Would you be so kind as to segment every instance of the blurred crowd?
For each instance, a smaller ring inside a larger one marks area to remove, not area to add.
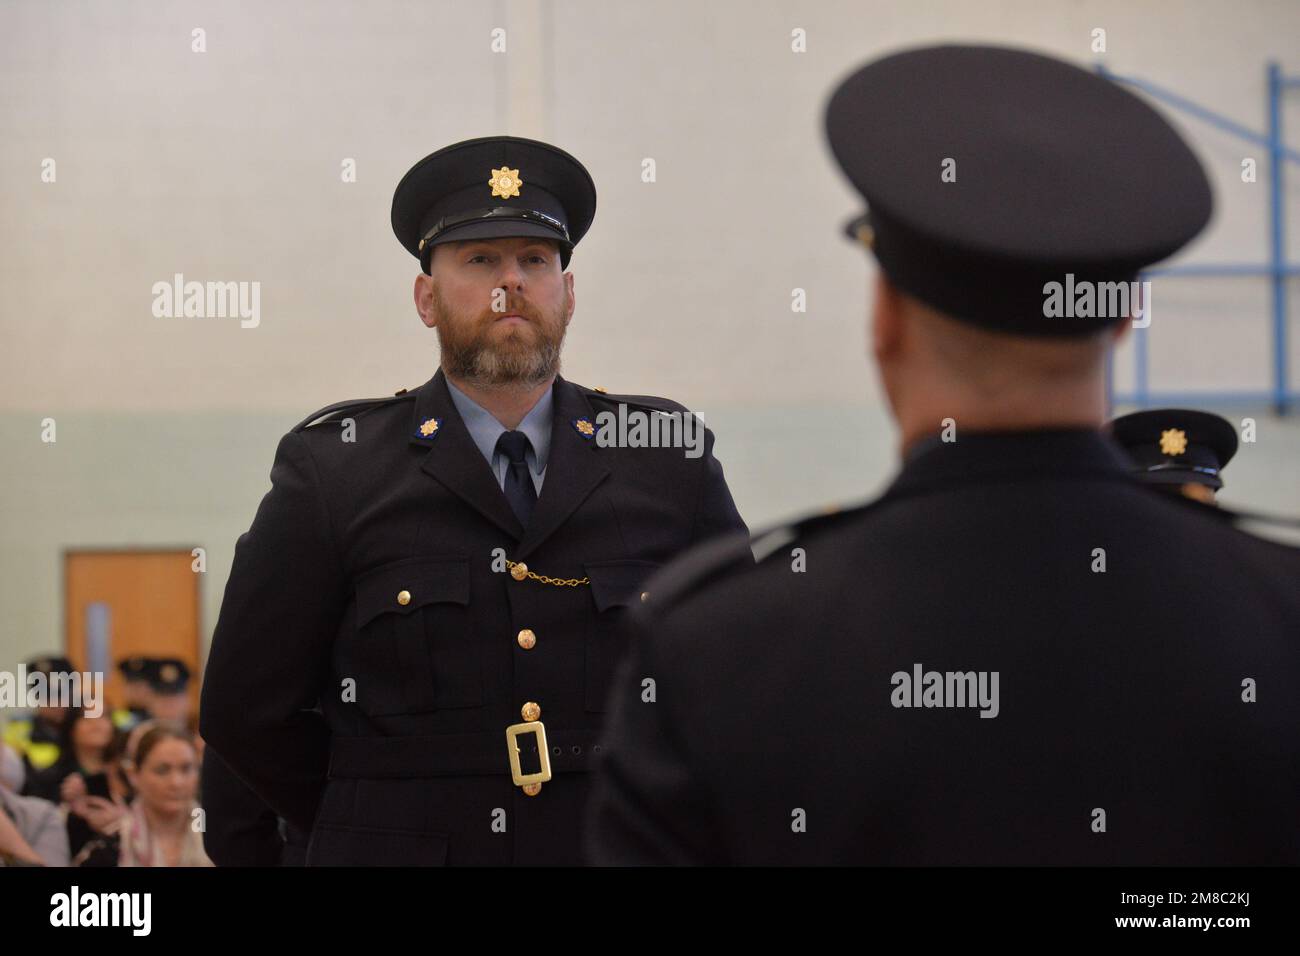
[[[190,670],[181,660],[133,657],[118,663],[125,687],[120,707],[109,712],[102,707],[41,706],[29,711],[0,715],[0,865],[65,867],[212,866],[203,844],[205,821],[199,802],[202,741],[196,736],[190,705]],[[27,662],[27,671],[53,679],[75,672],[69,660],[48,655]]]

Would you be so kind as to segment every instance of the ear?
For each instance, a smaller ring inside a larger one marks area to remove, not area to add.
[[[877,272],[875,283],[875,293],[871,319],[871,334],[872,350],[877,359],[887,358],[895,354],[901,346],[903,335],[903,325],[901,293],[888,279],[882,270]]]
[[[415,279],[413,294],[416,310],[425,326],[431,328],[436,327],[437,321],[436,313],[433,306],[433,292],[434,280],[428,275],[421,273]]]
[[[565,321],[566,328],[571,320],[574,313],[576,302],[574,290],[574,276],[572,272],[566,272],[563,276],[566,290],[567,306]]]

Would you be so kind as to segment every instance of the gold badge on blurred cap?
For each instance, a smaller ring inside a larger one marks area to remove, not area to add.
[[[1184,454],[1187,446],[1187,440],[1185,432],[1180,429],[1169,429],[1162,432],[1160,440],[1161,452],[1166,455],[1175,456]]]
[[[520,196],[519,188],[522,184],[518,168],[513,170],[503,165],[502,169],[491,169],[491,177],[488,182],[492,189],[492,196],[506,198],[516,197]]]

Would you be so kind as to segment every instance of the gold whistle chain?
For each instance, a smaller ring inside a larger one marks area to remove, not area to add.
[[[530,579],[553,586],[574,587],[590,583],[587,577],[579,578],[560,579],[538,574],[528,569],[526,564],[506,560],[506,565],[512,576],[516,580]]]

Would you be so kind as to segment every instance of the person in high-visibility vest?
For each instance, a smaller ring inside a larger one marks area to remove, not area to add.
[[[60,706],[40,706],[25,714],[10,720],[5,728],[4,741],[23,757],[28,782],[35,772],[45,770],[58,761],[64,743],[64,728],[67,723],[68,708]],[[34,674],[41,674],[48,682],[62,675],[75,673],[75,669],[68,659],[58,656],[47,655],[34,658],[25,663],[29,679]]]

